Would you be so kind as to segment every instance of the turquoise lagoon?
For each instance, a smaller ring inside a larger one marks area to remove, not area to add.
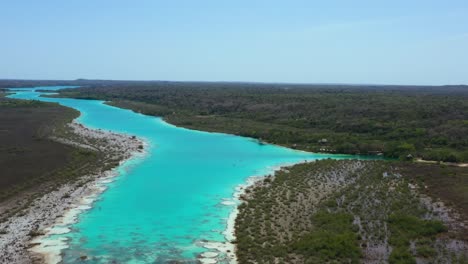
[[[66,238],[69,247],[62,250],[63,263],[79,262],[79,256],[88,255],[88,263],[163,263],[173,260],[195,263],[198,255],[208,250],[203,247],[203,241],[226,242],[223,232],[227,225],[227,219],[235,205],[225,205],[224,201],[232,199],[236,186],[245,183],[249,176],[269,174],[275,166],[327,158],[347,158],[351,156],[307,153],[273,145],[261,144],[256,140],[227,134],[203,132],[177,127],[167,123],[161,119],[106,105],[103,101],[40,97],[40,93],[31,88],[18,92],[10,97],[24,99],[33,99],[58,103],[79,110],[81,114],[77,121],[88,127],[134,135],[147,141],[146,155],[135,157],[119,168],[119,176],[107,184],[108,188],[93,204],[92,208],[81,213],[77,222],[71,225],[71,232],[55,236],[50,239]],[[46,87],[50,90],[64,87]]]

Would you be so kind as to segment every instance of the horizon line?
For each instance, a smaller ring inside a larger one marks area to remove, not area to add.
[[[228,83],[237,84],[235,83],[244,84],[264,84],[287,85],[328,85],[361,86],[359,85],[368,86],[400,86],[425,87],[429,86],[433,87],[454,86],[468,86],[468,84],[405,84],[374,83],[341,83],[325,82],[321,83],[305,82],[278,82],[256,81],[201,81],[185,80],[181,81],[169,80],[153,80],[155,79],[147,80],[123,79],[88,79],[84,78],[68,79],[32,79],[10,78],[0,78],[0,81],[47,81],[68,82],[91,81],[96,81],[123,82],[157,82],[190,83]]]

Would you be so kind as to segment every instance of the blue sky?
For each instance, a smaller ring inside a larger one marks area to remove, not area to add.
[[[316,1],[196,0],[146,1],[92,0],[71,1],[55,0],[28,1],[18,0],[13,1],[1,0],[0,5],[0,78],[67,79],[85,78],[110,79],[231,81],[322,83],[427,84],[468,84],[468,1],[395,0],[391,1],[366,0],[342,1]]]

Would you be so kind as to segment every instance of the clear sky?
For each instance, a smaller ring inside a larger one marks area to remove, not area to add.
[[[377,0],[265,1],[247,0],[168,0],[164,1],[152,0],[131,1],[109,0],[29,0],[0,0],[0,78],[59,79],[93,78],[98,79],[241,81],[320,83],[430,84],[468,84],[468,1],[398,0],[381,1]]]

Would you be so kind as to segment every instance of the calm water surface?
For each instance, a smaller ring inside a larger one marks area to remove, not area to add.
[[[79,221],[71,226],[72,231],[60,236],[68,240],[69,248],[62,251],[65,264],[77,262],[80,256],[87,255],[93,263],[160,263],[170,260],[181,260],[194,261],[199,253],[206,251],[198,242],[203,241],[226,241],[222,233],[226,227],[226,220],[233,207],[222,204],[223,200],[231,198],[236,186],[245,182],[249,176],[269,173],[273,167],[281,164],[326,158],[345,158],[350,156],[316,154],[297,151],[277,146],[260,144],[253,139],[218,133],[208,133],[176,127],[165,122],[161,119],[106,105],[102,101],[38,97],[40,93],[27,89],[13,95],[14,98],[31,99],[58,103],[79,110],[81,114],[77,121],[89,127],[124,133],[142,138],[148,142],[147,155],[128,161],[134,165],[121,167],[119,177],[109,184],[108,188],[93,205],[93,208],[80,214]],[[46,87],[50,90],[63,87]]]

